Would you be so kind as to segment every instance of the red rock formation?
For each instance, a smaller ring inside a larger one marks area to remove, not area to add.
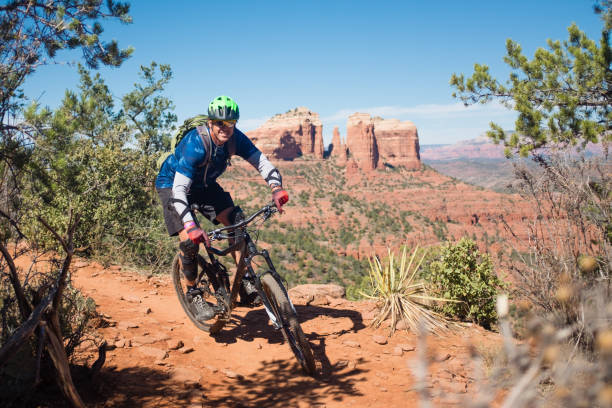
[[[420,161],[418,136],[416,127],[411,121],[401,122],[396,119],[387,120],[380,118],[371,118],[369,114],[356,113],[348,117],[347,128],[347,143],[350,155],[357,163],[359,168],[366,171],[381,167],[385,164],[396,166],[403,166],[409,169],[418,169],[421,165]]]
[[[340,138],[339,128],[337,126],[333,128],[332,147],[331,154],[333,155],[337,155],[341,143]]]
[[[413,122],[408,121],[402,122],[396,119],[383,119],[378,117],[373,119],[375,134],[378,147],[380,162],[395,166],[403,166],[409,169],[418,169],[421,167],[419,151],[419,141],[416,127]]]
[[[346,164],[345,173],[345,177],[349,186],[356,185],[360,183],[363,177],[360,169],[357,163],[354,159],[349,159]]]
[[[304,155],[309,155],[323,159],[323,148],[322,125],[318,115],[303,107],[299,107],[284,114],[275,115],[256,130],[247,132],[249,137],[261,151],[271,158],[291,160]]]
[[[347,147],[345,143],[342,143],[338,127],[334,127],[332,140],[331,151],[331,156],[337,159],[338,164],[345,164],[348,156]]]
[[[369,114],[356,113],[348,117],[346,143],[342,143],[338,128],[334,129],[331,154],[340,165],[345,165],[350,155],[360,170],[368,172],[384,165],[403,166],[409,169],[420,169],[419,143],[416,126],[410,121],[402,122],[396,119],[372,118]],[[300,106],[284,114],[279,114],[266,121],[260,128],[246,133],[259,149],[271,158],[289,160],[304,156],[322,159],[324,150],[321,123],[318,115]]]
[[[356,113],[348,117],[347,126],[347,145],[350,155],[360,168],[367,171],[377,168],[378,164],[378,151],[375,137],[374,136],[374,124],[369,114],[361,113]]]

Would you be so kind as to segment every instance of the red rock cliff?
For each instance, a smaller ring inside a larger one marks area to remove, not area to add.
[[[374,124],[369,114],[363,113],[356,113],[348,117],[347,126],[347,145],[349,153],[352,158],[362,170],[371,170],[377,168],[378,164],[378,150],[374,133]]]
[[[409,169],[418,169],[421,165],[420,161],[418,136],[416,127],[411,121],[402,122],[396,119],[372,118],[369,114],[361,113],[356,113],[348,117],[347,128],[347,144],[350,156],[362,170],[370,170],[381,167],[385,164],[396,166],[403,166]]]
[[[318,115],[303,107],[299,107],[282,114],[278,114],[267,121],[258,129],[246,133],[259,149],[269,157],[278,159],[291,160],[301,156],[308,155],[323,159],[323,148],[322,125]]]
[[[413,122],[407,121],[402,122],[397,119],[383,119],[378,117],[373,119],[375,135],[378,147],[380,165],[387,163],[393,166],[403,166],[409,169],[418,169],[421,165],[420,160],[418,136],[416,127]]]

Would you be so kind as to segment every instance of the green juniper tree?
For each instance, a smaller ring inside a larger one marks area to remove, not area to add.
[[[505,132],[499,125],[492,123],[488,134],[496,143],[505,142],[507,156],[516,150],[524,157],[534,150],[552,143],[559,145],[585,145],[589,142],[612,141],[612,51],[610,47],[611,11],[611,1],[604,0],[597,3],[596,10],[601,13],[604,21],[600,39],[596,41],[591,39],[574,24],[568,28],[569,38],[565,42],[547,40],[547,48],[538,48],[532,60],[523,55],[521,46],[509,38],[506,43],[507,55],[503,58],[512,71],[507,82],[503,84],[492,76],[487,65],[475,64],[473,73],[468,79],[462,74],[453,74],[449,83],[457,90],[452,95],[459,98],[466,104],[485,103],[496,100],[519,113],[515,126],[515,132]]]
[[[121,109],[117,110],[110,91],[98,73],[94,76],[83,67],[79,67],[80,77],[79,92],[67,91],[60,107],[54,111],[32,104],[24,113],[24,120],[37,129],[36,147],[32,153],[32,158],[42,171],[32,172],[27,184],[29,188],[24,191],[25,205],[31,215],[42,212],[53,226],[58,227],[65,224],[70,209],[78,209],[84,216],[75,238],[76,245],[88,249],[89,253],[110,253],[113,245],[122,246],[127,253],[132,246],[142,244],[131,240],[134,231],[156,217],[153,186],[156,156],[167,142],[176,118],[172,112],[173,103],[160,93],[172,76],[171,67],[154,63],[141,67],[141,83],[136,83],[133,90],[123,97]],[[52,243],[54,239],[50,234],[45,242]],[[112,251],[118,258],[123,254]],[[25,229],[31,231],[36,226],[30,226]]]
[[[468,79],[462,74],[453,74],[450,83],[457,91],[453,94],[466,104],[485,103],[495,100],[518,112],[514,132],[507,132],[492,122],[488,136],[498,143],[504,142],[508,157],[518,152],[522,157],[531,156],[539,166],[530,169],[522,162],[515,163],[515,189],[532,206],[533,216],[526,219],[521,231],[515,231],[503,220],[499,221],[510,234],[508,244],[516,256],[506,260],[506,268],[514,277],[514,288],[519,296],[527,300],[553,323],[571,326],[571,339],[577,344],[592,350],[595,333],[610,325],[604,319],[592,320],[583,311],[596,300],[610,302],[610,274],[612,266],[612,184],[608,146],[612,139],[612,50],[610,44],[610,32],[612,28],[612,1],[600,0],[595,3],[595,10],[602,18],[601,36],[598,40],[591,39],[574,24],[568,28],[569,38],[564,42],[548,40],[546,48],[538,48],[531,60],[523,55],[520,45],[508,38],[504,60],[512,70],[505,84],[494,78],[486,65],[475,64],[474,72]],[[602,149],[590,156],[581,150],[589,143],[601,143]],[[580,265],[587,258],[593,266],[586,272]]]
[[[27,367],[35,357],[33,350],[45,351],[40,356],[45,362],[37,372],[34,383],[45,377],[54,379],[72,406],[85,406],[72,381],[67,356],[82,339],[84,327],[94,307],[70,286],[69,269],[74,249],[75,232],[81,212],[79,207],[70,204],[70,194],[63,196],[53,194],[80,191],[82,163],[72,158],[85,152],[72,150],[79,139],[100,143],[113,120],[107,120],[112,106],[110,98],[99,98],[100,106],[85,105],[81,111],[69,110],[83,100],[96,100],[92,95],[102,95],[102,85],[92,78],[82,89],[88,91],[81,100],[73,95],[67,94],[63,114],[55,115],[45,109],[38,114],[35,106],[26,111],[22,110],[28,99],[21,89],[28,77],[42,65],[65,62],[60,57],[62,50],[80,50],[85,64],[92,69],[100,65],[119,66],[132,53],[131,49],[120,49],[116,41],[105,42],[102,38],[104,20],[116,20],[126,23],[131,21],[128,4],[98,0],[9,0],[0,5],[0,251],[3,259],[0,265],[0,303],[2,307],[0,345],[0,366],[18,354],[21,366]],[[38,401],[31,382],[19,393],[23,377],[5,378],[11,374],[2,369],[2,392],[24,405],[47,405],[48,401]],[[39,234],[32,232],[43,227],[63,250],[62,255],[51,255],[42,271],[36,269]],[[13,261],[20,247],[33,252],[30,271],[22,275]],[[25,236],[29,245],[17,245]],[[64,209],[62,216],[49,217]],[[32,204],[41,202],[49,204],[37,207]],[[44,335],[32,336],[35,331]],[[11,246],[8,241],[16,237]]]
[[[68,49],[81,49],[86,65],[95,69],[101,64],[119,67],[132,53],[132,49],[120,49],[116,41],[104,42],[101,38],[103,31],[101,21],[105,19],[115,19],[125,23],[132,22],[129,13],[129,5],[111,0],[106,1],[104,7],[101,0],[62,0],[36,2],[28,0],[13,0],[0,7],[0,107],[1,129],[9,128],[7,115],[14,115],[24,97],[20,89],[27,77],[33,73],[39,66],[58,62],[58,51]]]
[[[121,49],[115,40],[106,43],[102,38],[103,31],[102,20],[117,20],[124,23],[130,23],[129,5],[111,0],[104,2],[100,0],[52,0],[41,2],[26,0],[14,0],[0,6],[0,180],[0,216],[5,219],[1,224],[5,231],[9,223],[19,232],[16,221],[20,218],[18,193],[20,189],[19,176],[26,165],[35,169],[39,164],[30,159],[37,136],[36,129],[22,119],[21,111],[27,99],[21,88],[28,77],[43,65],[63,62],[60,50],[80,50],[87,66],[95,68],[101,65],[119,66],[132,54],[132,48]]]

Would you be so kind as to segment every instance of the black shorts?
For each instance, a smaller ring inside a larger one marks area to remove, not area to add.
[[[219,222],[215,220],[216,216],[224,210],[235,205],[230,194],[224,191],[218,183],[214,182],[209,184],[206,189],[193,189],[188,193],[187,198],[189,204],[197,204],[201,213],[213,223],[218,224]],[[172,188],[156,189],[163,207],[164,218],[168,232],[170,236],[176,236],[183,228],[183,223],[172,202]]]

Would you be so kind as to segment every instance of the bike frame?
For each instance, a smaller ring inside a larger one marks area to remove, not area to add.
[[[211,240],[236,240],[225,249],[211,247],[205,247],[211,262],[205,262],[202,266],[202,272],[198,278],[198,284],[205,273],[211,279],[217,280],[217,285],[220,278],[223,282],[227,277],[227,269],[214,256],[225,256],[237,250],[241,253],[229,298],[224,301],[228,309],[226,312],[229,316],[235,305],[242,280],[247,271],[256,278],[255,285],[267,313],[276,328],[283,328],[282,319],[278,319],[273,312],[270,302],[261,284],[261,277],[267,273],[271,274],[278,282],[282,284],[282,279],[276,270],[266,249],[258,250],[247,231],[243,228],[263,213],[264,221],[268,219],[277,209],[271,203],[252,215],[247,219],[235,224],[214,230],[208,233]],[[257,257],[262,257],[265,261],[268,268],[258,273],[255,272],[252,266],[252,260]],[[297,313],[288,295],[285,285],[281,284],[280,286],[289,300],[292,310]],[[239,234],[232,236],[228,235],[231,230]],[[212,282],[214,287],[216,283]]]

